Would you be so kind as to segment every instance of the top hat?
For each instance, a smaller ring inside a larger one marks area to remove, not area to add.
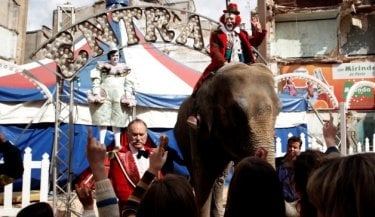
[[[226,10],[223,10],[224,13],[232,13],[236,15],[239,15],[240,13],[240,11],[238,11],[238,7],[237,4],[233,3],[231,3],[228,5]]]

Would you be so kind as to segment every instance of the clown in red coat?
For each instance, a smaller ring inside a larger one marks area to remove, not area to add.
[[[195,86],[192,96],[194,97],[197,91],[205,80],[215,73],[221,67],[230,62],[241,62],[251,64],[255,62],[252,50],[252,46],[256,47],[260,45],[266,36],[267,31],[261,28],[259,21],[256,17],[252,17],[252,37],[244,30],[240,28],[241,20],[240,13],[238,10],[237,4],[231,2],[227,7],[220,19],[221,24],[218,29],[212,32],[210,38],[210,53],[211,61],[202,74]],[[189,125],[196,127],[197,121],[196,116],[190,116],[187,121]]]
[[[241,19],[240,14],[236,3],[230,3],[224,13],[220,18],[221,24],[218,29],[212,32],[210,38],[210,51],[211,63],[206,68],[195,86],[195,90],[199,88],[202,83],[211,73],[216,71],[225,64],[231,62],[243,62],[249,64],[256,62],[252,51],[252,46],[257,47],[261,44],[265,37],[267,32],[264,28],[262,31],[259,21],[256,17],[252,17],[252,37],[244,30],[240,29]]]

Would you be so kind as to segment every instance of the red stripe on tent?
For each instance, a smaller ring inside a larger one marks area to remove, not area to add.
[[[156,59],[166,67],[173,73],[182,80],[190,86],[193,87],[199,78],[201,76],[194,71],[177,62],[170,58],[166,55],[158,50],[149,43],[146,43],[143,36],[139,33],[137,34],[143,47]]]
[[[77,58],[78,55],[81,50],[85,50],[88,54],[90,56],[94,55],[93,54],[93,52],[91,48],[88,44],[86,40],[82,35],[77,41],[76,39],[74,50],[75,48],[74,53],[74,58]],[[76,46],[82,41],[84,41],[80,47]]]
[[[0,86],[4,87],[15,88],[35,88],[35,84],[34,84],[26,77],[20,73],[16,73],[11,75],[1,77],[0,82]],[[44,85],[49,86],[55,85],[56,81],[56,75],[44,67],[40,66],[28,70],[44,84]],[[52,70],[56,70],[56,66],[54,62],[50,63],[45,66]]]

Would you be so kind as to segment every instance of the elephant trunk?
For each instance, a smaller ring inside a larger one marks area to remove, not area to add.
[[[255,153],[260,150],[265,150],[267,154],[266,155],[266,159],[274,168],[275,166],[275,155],[274,134],[274,129],[275,121],[270,121],[270,120],[269,116],[267,121],[260,121],[258,117],[257,120],[251,119],[250,121],[250,126],[257,126],[255,127],[251,127],[250,140],[250,144],[252,144],[254,148]]]

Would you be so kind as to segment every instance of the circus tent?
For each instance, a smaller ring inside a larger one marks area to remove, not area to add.
[[[170,146],[178,151],[178,148],[173,136],[173,129],[176,119],[179,106],[186,97],[190,95],[193,87],[203,69],[208,63],[209,57],[200,53],[196,56],[188,55],[184,58],[178,57],[192,51],[184,51],[166,55],[163,49],[170,45],[158,45],[145,43],[122,48],[124,60],[131,68],[131,79],[134,79],[136,86],[135,91],[137,103],[136,116],[144,120],[148,124],[150,138],[156,145],[161,132],[170,135]],[[46,152],[51,155],[54,140],[53,136],[55,117],[54,97],[56,93],[56,65],[52,60],[45,59],[19,66],[2,61],[0,68],[0,130],[16,145],[22,150],[30,146],[33,151],[33,156],[41,156]],[[88,165],[84,155],[84,150],[86,143],[87,126],[91,125],[91,118],[87,103],[86,95],[91,86],[90,72],[95,66],[97,60],[92,60],[79,72],[74,80],[74,126],[75,135],[73,149],[73,175],[78,176]],[[305,118],[307,107],[302,99],[281,96],[283,103],[283,111],[288,112],[294,112],[293,119],[284,118],[282,113],[276,124],[276,132],[281,137],[285,137],[287,131],[294,130],[299,131],[306,131],[306,125]],[[177,172],[186,174],[187,170],[182,166],[176,165]],[[78,50],[86,46],[84,41],[77,41],[82,46],[77,46]],[[112,142],[110,134],[107,140],[108,144]],[[201,61],[197,64],[192,64],[197,59]],[[66,129],[68,125],[64,124],[61,129]],[[174,47],[167,47],[173,51]]]

